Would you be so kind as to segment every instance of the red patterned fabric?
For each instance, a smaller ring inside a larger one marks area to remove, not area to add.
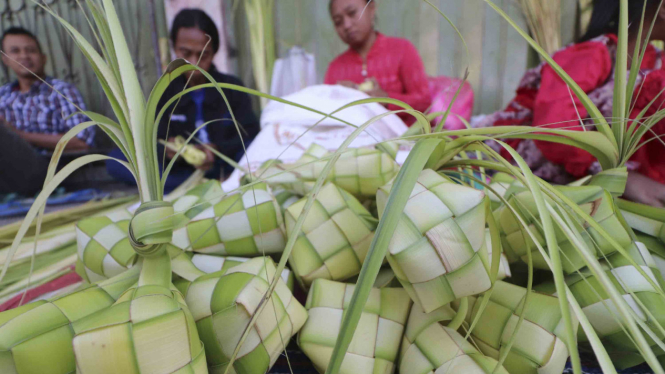
[[[492,114],[475,126],[481,127],[490,126],[521,125],[554,128],[562,128],[583,131],[578,117],[585,119],[585,124],[590,124],[587,111],[563,81],[549,65],[542,64],[526,73],[517,91],[517,95],[505,110]],[[554,54],[553,58],[575,81],[587,94],[609,122],[612,114],[614,75],[617,38],[613,35],[605,35],[590,41],[571,45]],[[594,169],[595,159],[590,154],[577,148],[548,142],[525,140],[513,140],[508,143],[520,153],[538,176],[556,183],[565,183],[588,174]],[[635,117],[665,86],[665,74],[663,70],[662,52],[649,45],[646,52],[636,84],[636,99],[631,119]],[[664,145],[657,140],[649,142],[633,156],[629,166],[657,181],[665,184],[665,160],[662,155]],[[661,95],[661,105],[654,104],[646,115],[654,114],[658,109],[665,107],[665,95]],[[660,123],[652,129],[657,135],[665,134],[665,124]],[[510,160],[510,155],[503,149],[501,154]],[[642,141],[653,138],[654,134],[647,134]],[[588,125],[587,130],[596,130]]]
[[[40,286],[29,289],[23,298],[23,291],[4,303],[0,305],[0,312],[15,308],[28,303],[47,293],[55,291],[82,281],[82,279],[78,274],[73,271],[75,267],[71,267],[72,272],[66,274]]]
[[[376,40],[367,56],[367,78],[375,77],[382,89],[388,93],[389,97],[400,100],[410,105],[415,109],[421,111],[427,110],[431,103],[431,97],[428,82],[423,63],[415,46],[406,39],[391,37],[378,33]],[[350,48],[337,57],[330,63],[324,79],[324,84],[335,84],[340,81],[351,81],[357,84],[364,82],[366,77],[362,75],[363,69],[363,60],[357,52]],[[398,115],[410,126],[414,121],[413,116],[406,114]],[[388,110],[398,110],[402,108],[389,104]]]

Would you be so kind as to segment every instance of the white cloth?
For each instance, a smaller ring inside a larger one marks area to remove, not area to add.
[[[270,90],[270,94],[277,97],[282,97],[292,94],[305,88],[316,84],[317,75],[316,72],[316,61],[313,55],[305,52],[301,47],[293,46],[287,53],[287,57],[277,60],[274,65]]]
[[[261,130],[247,150],[247,155],[240,160],[240,165],[247,168],[249,159],[250,170],[255,171],[266,160],[278,158],[287,164],[296,161],[312,143],[316,143],[334,152],[351,134],[356,129],[335,119],[325,118],[317,127],[312,126],[325,116],[272,100],[263,111],[261,118]],[[368,97],[365,93],[341,86],[319,85],[309,87],[286,97],[284,99],[328,114],[348,104]],[[380,119],[372,124],[351,143],[350,147],[368,147],[380,142],[396,138],[406,131],[407,127],[398,116],[391,114]],[[376,102],[347,108],[334,115],[338,118],[360,127],[374,117],[388,112],[386,108]],[[236,169],[222,185],[223,189],[228,192],[239,186],[242,173]]]

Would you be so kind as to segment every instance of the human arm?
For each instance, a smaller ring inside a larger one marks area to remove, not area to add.
[[[534,113],[533,126],[537,127],[584,131],[579,119],[587,119],[588,113],[580,101],[572,92],[566,84],[557,74],[551,66],[547,65],[543,67],[540,88],[534,106]],[[606,46],[598,42],[587,42],[573,46],[554,55],[554,59],[580,87],[584,92],[588,93],[600,86],[607,80],[612,71],[612,60]],[[535,141],[538,148],[549,161],[563,166],[568,173],[576,177],[581,177],[587,174],[591,165],[596,161],[592,155],[578,148],[551,142]],[[595,131],[592,127],[586,131]]]
[[[86,105],[80,93],[76,87],[70,84],[66,84],[56,87],[61,92],[56,97],[55,103],[58,109],[54,114],[54,126],[61,135],[65,133],[79,124],[91,120],[79,112],[87,110]],[[96,130],[96,126],[90,126],[78,133],[68,144],[67,150],[86,150],[93,147],[95,134]],[[71,143],[73,148],[69,147]]]
[[[11,124],[7,123],[4,119],[0,117],[1,123],[15,133],[24,140],[33,146],[53,151],[64,134],[54,134],[31,132],[21,131]],[[87,150],[89,147],[85,142],[74,136],[67,144],[65,148],[66,151],[80,151]]]

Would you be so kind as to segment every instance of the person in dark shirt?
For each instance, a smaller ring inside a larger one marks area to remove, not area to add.
[[[190,92],[174,103],[167,110],[159,125],[158,138],[173,141],[176,136],[188,137],[196,128],[205,123],[214,120],[195,135],[199,141],[217,150],[235,161],[239,161],[244,152],[240,136],[231,117],[230,108],[240,128],[245,147],[249,145],[260,130],[259,122],[253,111],[250,97],[245,93],[228,89],[223,90],[229,102],[229,107],[215,87],[210,87]],[[228,83],[242,86],[243,82],[239,78],[219,72],[213,64],[213,57],[219,48],[220,40],[216,26],[210,17],[203,11],[196,9],[183,9],[174,19],[170,35],[176,56],[198,65],[207,72],[219,83]],[[190,78],[187,73],[173,81],[163,95],[159,105],[160,109],[174,96],[188,87],[209,83],[206,77],[199,72],[192,72]],[[230,175],[233,169],[229,164],[215,157],[213,153],[192,139],[191,144],[206,152],[206,161],[198,168],[207,172],[205,177],[217,179]],[[169,174],[166,189],[170,190],[178,185],[194,171],[194,167],[187,164],[180,158]],[[109,173],[119,179],[134,183],[132,176],[114,163],[108,163]],[[167,149],[167,159],[171,159],[176,153]],[[120,150],[112,152],[115,157],[121,156]],[[163,147],[158,147],[160,163]]]

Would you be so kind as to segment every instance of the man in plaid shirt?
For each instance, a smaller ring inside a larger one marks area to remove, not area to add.
[[[54,150],[59,140],[65,133],[78,124],[88,119],[83,114],[74,114],[86,109],[79,91],[71,84],[46,76],[44,70],[46,59],[35,36],[27,30],[20,28],[9,28],[0,39],[3,53],[2,60],[17,76],[17,80],[0,87],[0,194],[14,192],[26,195],[36,193],[43,184],[49,160],[43,154]],[[66,149],[70,151],[85,151],[93,145],[94,127],[89,127],[70,140]]]

